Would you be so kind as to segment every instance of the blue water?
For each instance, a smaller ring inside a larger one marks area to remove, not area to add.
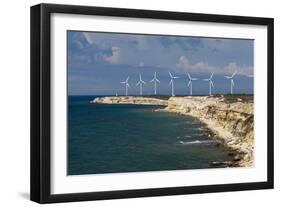
[[[197,119],[187,116],[182,116],[174,113],[158,112],[153,110],[162,107],[156,106],[90,104],[90,100],[94,98],[93,96],[69,96],[68,102],[68,175],[73,175],[103,173],[133,172],[171,170],[194,169],[210,168],[210,162],[217,161],[228,161],[232,159],[217,143],[208,137],[208,131]]]

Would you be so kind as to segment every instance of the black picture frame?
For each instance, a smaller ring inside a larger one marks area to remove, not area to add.
[[[205,193],[231,191],[253,190],[258,189],[272,189],[274,186],[274,150],[273,144],[274,124],[274,105],[274,75],[274,53],[273,45],[274,43],[274,20],[269,18],[221,15],[188,13],[161,11],[143,10],[112,8],[81,6],[46,4],[40,4],[31,7],[31,35],[30,39],[31,45],[31,139],[31,148],[30,155],[31,159],[30,190],[30,200],[40,203],[46,203],[63,202],[96,200],[126,198],[153,196],[160,196],[186,194]],[[202,22],[208,22],[256,25],[262,25],[267,26],[267,41],[268,45],[267,52],[267,56],[268,62],[267,66],[268,82],[267,89],[268,95],[267,100],[268,106],[267,129],[267,182],[255,182],[232,184],[206,185],[200,186],[172,187],[162,188],[95,192],[76,193],[66,194],[51,194],[51,179],[50,175],[51,165],[50,153],[51,147],[50,139],[51,111],[51,97],[50,82],[51,78],[50,69],[50,35],[51,29],[50,17],[52,13],[59,13],[123,17],[145,18],[171,20]]]

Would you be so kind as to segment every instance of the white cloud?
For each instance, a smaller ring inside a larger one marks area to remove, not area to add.
[[[120,63],[120,59],[121,51],[119,47],[114,46],[110,49],[112,50],[112,55],[110,56],[105,56],[104,54],[103,59],[106,61],[112,64],[116,64]]]
[[[213,72],[219,74],[231,74],[237,71],[237,74],[244,75],[248,75],[253,73],[253,67],[247,66],[239,66],[236,62],[232,62],[227,65],[223,67],[217,67],[211,66],[206,62],[201,61],[193,64],[192,65],[186,56],[181,56],[176,64],[176,68],[186,71],[191,72],[200,72],[209,73]]]
[[[81,42],[77,40],[73,40],[73,42],[79,49],[83,49],[84,47],[84,46]]]
[[[177,37],[169,37],[169,39],[157,38],[145,35],[138,35],[120,34],[84,32],[83,35],[87,42],[96,49],[102,51],[94,58],[113,64],[122,64],[134,66],[143,67],[145,62],[145,66],[151,66],[158,67],[158,65],[167,68],[175,68],[176,71],[181,72],[194,72],[209,73],[213,72],[219,74],[231,74],[232,72],[237,70],[239,74],[247,75],[253,73],[253,67],[242,65],[244,61],[242,52],[245,51],[247,53],[250,43],[245,44],[240,40],[217,39],[207,38],[201,38],[200,41],[194,43]],[[182,47],[183,44],[189,44],[188,48],[193,49],[191,51]],[[233,57],[233,59],[228,62],[225,61],[225,57]],[[195,62],[193,59],[189,59],[189,56],[192,51],[192,57],[199,61]],[[113,51],[111,55],[106,54],[109,50]],[[205,61],[200,61],[201,56],[204,60]],[[163,40],[175,40],[173,41],[165,41]],[[210,61],[212,65],[209,64]]]
[[[231,74],[235,72],[236,70],[238,72],[240,69],[236,63],[234,62],[230,63],[224,68],[224,70],[227,74]]]
[[[196,63],[193,65],[192,66],[193,69],[198,70],[207,70],[205,69],[209,70],[210,69],[210,65],[209,67],[208,63],[204,62],[201,61],[201,62]]]
[[[176,67],[180,69],[184,69],[185,71],[192,72],[214,72],[211,70],[215,70],[215,68],[208,65],[208,63],[201,61],[194,64],[191,64],[187,57],[185,56],[181,56],[179,59],[178,64],[177,62]]]
[[[134,66],[139,66],[139,62],[145,62],[145,65],[155,66],[160,62],[167,67],[172,67],[174,63],[175,58],[183,52],[182,48],[176,45],[164,46],[159,37],[152,37],[145,35],[114,34],[110,33],[86,32],[81,33],[89,45],[93,46],[95,49],[101,51],[99,53],[106,52],[113,47],[111,46],[119,47],[122,52],[119,55],[119,59],[122,60],[122,64]],[[112,59],[108,59],[108,55],[99,55],[95,58],[105,61],[107,58],[109,63]],[[114,59],[113,62],[117,62]],[[121,61],[118,62],[121,64]]]
[[[231,74],[235,72],[236,70],[237,72],[237,74],[244,75],[249,75],[253,74],[253,67],[247,66],[238,66],[236,62],[232,62],[230,63],[226,66],[224,67],[222,71],[227,74]]]
[[[85,38],[89,44],[93,44],[94,42],[92,38],[92,37],[91,33],[87,32],[84,32],[82,33]]]
[[[114,41],[112,41],[112,38],[103,37],[106,36],[104,33],[97,33],[87,32],[83,32],[82,34],[85,38],[87,42],[91,45],[94,45],[100,48],[101,49],[107,49],[111,46]]]
[[[190,66],[189,60],[186,58],[188,57],[182,56],[179,58],[179,61],[176,65],[177,68],[188,69]]]

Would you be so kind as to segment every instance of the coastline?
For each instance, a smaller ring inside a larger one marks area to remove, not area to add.
[[[167,106],[168,104],[168,100],[165,100],[157,98],[148,97],[132,96],[113,96],[109,97],[100,97],[93,99],[95,100],[90,101],[90,103],[101,104],[133,104],[146,105]]]
[[[253,122],[254,118],[253,111],[253,98],[245,100],[238,97],[233,98],[217,97],[201,96],[171,97],[167,100],[151,97],[129,96],[113,96],[111,97],[100,97],[91,101],[91,103],[102,104],[134,104],[167,106],[163,109],[158,109],[154,111],[172,112],[184,115],[188,115],[199,119],[210,131],[209,137],[218,140],[228,152],[234,158],[232,162],[218,163],[214,161],[211,165],[215,166],[220,165],[218,166],[233,167],[231,166],[250,167],[254,164],[253,150],[254,126]]]
[[[199,119],[212,133],[211,137],[219,141],[227,150],[230,154],[234,155],[234,159],[232,163],[224,163],[228,166],[235,166],[248,167],[253,166],[253,140],[254,136],[253,129],[253,102],[243,102],[242,100],[227,102],[224,97],[201,97],[171,97],[168,102],[169,102],[167,108],[158,110],[159,111],[173,112],[184,115],[189,115]],[[213,164],[219,164],[218,162]]]

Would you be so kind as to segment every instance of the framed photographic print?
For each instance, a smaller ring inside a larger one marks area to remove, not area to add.
[[[110,8],[46,4],[31,6],[31,200],[44,203],[156,196],[216,192],[273,188],[273,19],[266,18],[218,15]]]

